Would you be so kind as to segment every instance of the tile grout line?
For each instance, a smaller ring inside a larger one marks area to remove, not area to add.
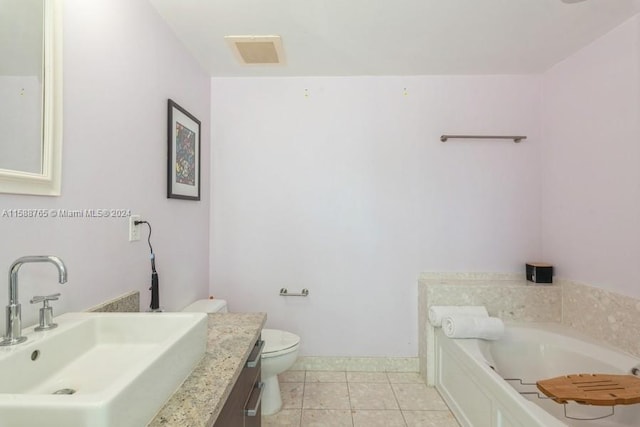
[[[351,393],[349,385],[349,382],[346,370],[345,372],[345,380],[347,387],[347,391],[349,403],[349,412],[351,420],[351,423],[352,427],[355,427],[354,414],[352,405],[351,400]]]
[[[304,379],[302,385],[303,389],[302,390],[302,395],[300,405],[301,409],[300,410],[299,426],[302,426],[302,422],[304,413],[304,399],[306,387],[306,373],[307,371],[305,369]]]
[[[386,376],[389,381],[390,387],[394,396],[395,399],[398,406],[398,409],[403,420],[405,427],[408,425],[405,417],[403,412],[397,395],[394,386],[393,388],[393,383],[391,383],[391,377],[390,379],[387,371]]]

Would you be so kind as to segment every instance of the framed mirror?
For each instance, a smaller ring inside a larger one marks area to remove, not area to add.
[[[0,193],[6,193],[60,196],[61,178],[62,117],[62,0],[0,0],[0,54],[3,59],[0,63],[0,171]]]

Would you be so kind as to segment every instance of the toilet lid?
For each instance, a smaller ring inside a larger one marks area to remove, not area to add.
[[[262,329],[261,339],[265,341],[265,346],[262,353],[271,353],[285,350],[293,347],[299,344],[300,340],[300,337],[292,333],[286,331],[271,329]]]
[[[203,300],[198,300],[183,309],[182,311],[187,312],[201,312],[205,313],[228,312],[226,300],[220,299],[201,299]]]

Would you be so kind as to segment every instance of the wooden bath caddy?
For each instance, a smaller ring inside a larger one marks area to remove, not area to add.
[[[536,385],[544,394],[558,403],[564,404],[571,400],[581,404],[603,406],[624,405],[640,403],[640,378],[632,375],[588,374],[574,374],[537,381]]]

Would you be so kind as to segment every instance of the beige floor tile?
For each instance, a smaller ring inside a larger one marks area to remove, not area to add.
[[[303,402],[303,409],[350,409],[348,389],[346,383],[305,383]]]
[[[304,410],[302,414],[302,420],[301,427],[353,427],[351,411],[349,410]]]
[[[305,382],[309,383],[316,382],[325,382],[342,383],[346,382],[346,377],[345,372],[335,371],[307,371],[306,374]]]
[[[284,382],[280,384],[280,388],[283,405],[282,407],[288,409],[298,408],[298,409],[302,408],[302,404],[304,387],[304,383],[290,383]]]
[[[370,383],[388,383],[389,381],[385,372],[347,372],[346,374],[347,378],[347,382]]]
[[[416,372],[388,372],[387,375],[390,383],[417,383],[424,384],[424,381],[420,374]]]
[[[390,384],[382,383],[348,383],[349,395],[352,409],[375,410],[397,410],[399,407],[395,396]]]
[[[287,382],[302,382],[302,384],[305,380],[305,371],[295,371],[291,370],[293,371],[286,371],[278,375],[278,378],[280,383]]]
[[[302,410],[298,409],[283,409],[277,413],[273,415],[266,416],[262,416],[262,427],[276,427],[285,426],[300,427],[301,417]]]
[[[263,427],[397,427],[458,427],[457,422],[435,389],[426,386],[417,373],[411,372],[390,372],[296,371],[288,371],[279,376],[280,385],[283,401],[283,409],[277,414],[262,417]]]
[[[354,427],[405,427],[406,425],[403,417],[401,411],[395,410],[357,410],[352,412]]]
[[[428,387],[424,384],[419,384],[391,384],[401,409],[404,410],[448,410],[448,408],[440,396],[434,388]]]
[[[452,414],[448,411],[402,411],[403,414],[408,427],[459,427],[459,425]]]

